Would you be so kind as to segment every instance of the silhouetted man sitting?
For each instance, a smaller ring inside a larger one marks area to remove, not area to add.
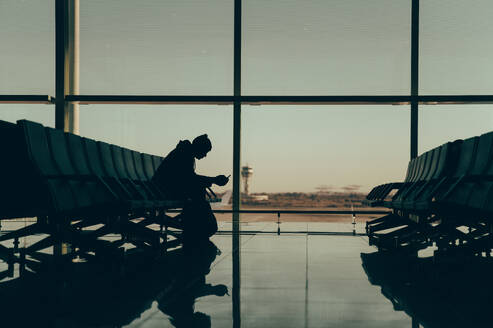
[[[214,184],[221,186],[226,185],[229,180],[226,176],[222,175],[214,177],[203,176],[195,174],[195,159],[203,159],[212,148],[211,142],[206,133],[205,134],[195,138],[192,142],[185,140],[179,142],[175,149],[170,152],[165,158],[153,176],[153,181],[160,186],[169,199],[182,200],[186,201],[183,212],[181,216],[184,226],[184,235],[186,240],[202,240],[208,238],[217,232],[217,224],[216,219],[206,198],[206,188]]]

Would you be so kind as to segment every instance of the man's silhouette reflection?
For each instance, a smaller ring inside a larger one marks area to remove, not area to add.
[[[214,184],[221,186],[226,185],[229,180],[226,176],[222,175],[211,177],[199,175],[195,173],[195,159],[201,159],[207,156],[207,154],[212,148],[212,144],[206,133],[197,137],[191,142],[187,140],[180,141],[174,150],[173,150],[166,156],[153,177],[153,181],[161,187],[169,199],[186,200],[183,213],[178,217],[183,220],[184,230],[184,239],[189,240],[206,239],[217,232],[217,222],[209,204],[206,200],[206,188],[210,187]]]
[[[183,260],[180,264],[180,268],[177,276],[173,283],[166,293],[162,293],[158,298],[158,308],[164,313],[170,316],[170,320],[173,325],[178,328],[185,327],[211,327],[211,321],[210,316],[201,312],[195,312],[194,308],[195,300],[200,297],[210,295],[223,296],[228,293],[227,286],[221,284],[217,285],[207,284],[205,276],[210,272],[210,266],[220,252],[218,248],[211,242],[207,241],[185,249]]]

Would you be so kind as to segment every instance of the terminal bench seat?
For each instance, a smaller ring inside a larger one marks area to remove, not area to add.
[[[421,160],[413,159],[408,163],[408,166],[406,176],[403,182],[396,182],[388,183],[377,186],[372,189],[366,197],[364,203],[373,207],[382,206],[385,204],[385,201],[388,197],[393,196],[392,193],[395,189],[398,192],[402,187],[413,182],[417,180],[420,172],[422,168]]]
[[[371,243],[383,249],[423,248],[432,243],[448,248],[455,248],[455,244],[467,245],[461,249],[476,249],[473,245],[477,245],[476,250],[486,251],[485,247],[491,247],[491,238],[493,214],[493,131],[477,137],[447,143],[423,154],[414,160],[421,167],[416,178],[412,178],[413,182],[405,183],[390,201],[385,201],[385,205],[393,210],[392,214],[367,223],[367,232]]]
[[[165,213],[168,209],[183,208],[183,202],[168,200],[160,189],[150,180],[163,158],[138,152],[64,132],[22,119],[16,124],[0,121],[1,150],[4,155],[1,162],[3,184],[0,196],[0,220],[27,217],[37,217],[37,222],[27,227],[0,236],[0,241],[4,241],[41,233],[49,236],[23,250],[22,258],[29,255],[62,242],[67,243],[81,255],[86,251],[92,252],[96,249],[114,254],[123,243],[132,243],[136,248],[148,249],[160,252],[166,249],[168,243],[167,234],[148,227],[153,224],[163,227],[182,227]],[[20,262],[19,258],[13,260],[15,251],[3,246],[0,250],[0,259]],[[100,238],[111,233],[121,234],[121,241],[110,243]],[[84,229],[92,226],[97,226],[91,230]]]

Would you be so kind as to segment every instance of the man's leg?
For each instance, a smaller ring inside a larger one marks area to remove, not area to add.
[[[207,241],[209,237],[210,237],[216,233],[218,229],[216,219],[209,203],[205,200],[194,200],[188,204],[183,220],[184,220],[184,234],[187,242],[202,241]]]

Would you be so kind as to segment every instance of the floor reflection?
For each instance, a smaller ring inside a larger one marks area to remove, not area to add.
[[[333,236],[302,234],[263,234],[233,235],[213,236],[212,242],[194,248],[171,250],[164,261],[156,261],[138,254],[127,254],[123,266],[106,263],[96,266],[81,262],[64,270],[0,282],[0,327],[94,327],[103,328],[114,327],[137,328],[188,327],[242,328],[271,327],[296,328],[305,327],[398,328],[411,326],[411,318],[402,311],[394,311],[391,302],[380,293],[380,287],[370,284],[361,264],[360,254],[373,251],[365,238],[358,236]]]
[[[169,252],[165,260],[153,261],[138,254],[126,257],[124,265],[104,264],[74,263],[61,272],[50,272],[34,275],[29,275],[0,283],[0,314],[2,327],[122,327],[131,323],[137,319],[156,302],[159,310],[166,315],[168,323],[161,322],[166,326],[170,324],[175,327],[211,327],[211,320],[208,314],[193,310],[196,298],[212,295],[223,296],[229,294],[226,285],[220,284],[213,285],[205,282],[212,263],[221,252],[214,243],[208,242]]]
[[[428,327],[432,328],[445,327],[492,327],[490,313],[493,303],[493,296],[491,292],[493,285],[493,262],[491,258],[476,257],[472,258],[409,258],[377,252],[368,254],[361,253],[362,264],[370,282],[374,285],[381,286],[381,293],[392,302],[395,311],[404,311],[413,319],[412,327]]]
[[[159,310],[170,317],[170,321],[176,328],[195,327],[211,327],[211,320],[210,316],[204,313],[194,310],[194,305],[197,298],[210,295],[223,296],[227,294],[229,295],[227,286],[223,284],[212,285],[206,283],[206,276],[210,271],[210,266],[221,251],[209,240],[206,244],[196,245],[190,248],[186,248],[179,272],[180,272],[165,293],[161,293],[157,299]]]

